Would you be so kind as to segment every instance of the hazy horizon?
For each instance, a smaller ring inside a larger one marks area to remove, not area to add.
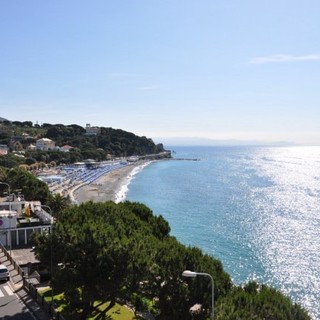
[[[232,139],[224,140],[206,139],[194,137],[182,137],[184,138],[170,137],[164,138],[156,137],[153,139],[155,143],[162,143],[166,146],[191,146],[189,147],[196,146],[194,147],[201,146],[205,147],[216,146],[283,146],[287,147],[292,146],[300,146],[300,145],[287,141],[270,141],[248,140],[242,140]],[[307,146],[312,146],[310,145],[304,145]]]

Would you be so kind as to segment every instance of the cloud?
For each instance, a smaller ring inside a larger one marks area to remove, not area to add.
[[[320,61],[320,54],[315,54],[300,56],[288,55],[278,54],[280,55],[275,55],[263,57],[256,57],[250,60],[249,64],[258,64],[277,63],[285,62],[298,61]]]

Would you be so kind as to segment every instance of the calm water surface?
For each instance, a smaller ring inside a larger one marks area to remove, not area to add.
[[[320,147],[265,148],[261,147],[174,147],[176,158],[197,158],[201,161],[164,161],[156,162],[148,166],[134,178],[129,186],[127,199],[145,203],[157,214],[162,214],[170,223],[173,235],[184,244],[198,246],[206,252],[222,260],[226,270],[237,284],[252,279],[267,283],[280,289],[308,309],[315,319],[320,319],[320,167]]]

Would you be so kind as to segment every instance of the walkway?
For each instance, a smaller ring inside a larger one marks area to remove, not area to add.
[[[17,271],[8,259],[4,252],[3,252],[1,248],[0,249],[0,263],[6,265],[10,273],[10,279],[11,285],[14,290],[14,293],[16,293],[22,301],[32,313],[36,319],[41,320],[49,320],[50,318],[39,306],[30,296],[23,286],[23,279],[22,277]]]

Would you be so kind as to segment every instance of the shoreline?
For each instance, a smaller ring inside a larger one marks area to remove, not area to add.
[[[71,191],[70,194],[71,197],[76,204],[80,204],[87,201],[100,202],[113,201],[117,203],[125,200],[128,191],[128,187],[130,183],[136,174],[143,170],[146,166],[153,162],[151,161],[139,161],[136,163],[134,163],[122,168],[109,172],[102,176],[92,183],[78,186],[76,189]]]

